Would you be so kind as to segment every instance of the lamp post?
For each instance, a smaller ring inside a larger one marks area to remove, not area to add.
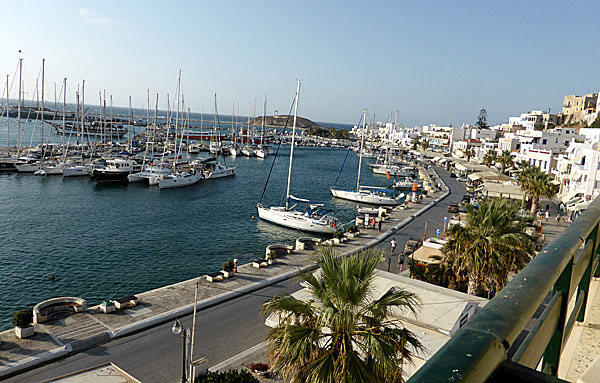
[[[181,334],[182,339],[183,343],[182,351],[182,372],[181,383],[187,383],[186,370],[186,341],[188,329],[184,329],[177,318],[173,325],[171,331],[172,329],[173,334],[177,335]]]

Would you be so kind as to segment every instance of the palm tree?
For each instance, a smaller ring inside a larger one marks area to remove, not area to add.
[[[487,166],[490,167],[496,162],[497,158],[496,152],[492,150],[488,150],[488,152],[484,155],[483,159],[483,163]]]
[[[557,191],[556,186],[551,184],[550,175],[542,171],[536,166],[531,165],[526,167],[525,167],[521,173],[519,178],[521,189],[526,195],[531,204],[531,214],[534,214],[538,207],[540,199],[544,196],[551,199],[556,195]]]
[[[467,162],[469,162],[471,158],[471,157],[475,156],[475,152],[473,148],[469,145],[465,148],[464,153],[464,154],[467,158]]]
[[[374,300],[371,295],[375,268],[383,258],[380,251],[368,250],[352,257],[336,257],[330,247],[323,249],[318,262],[321,269],[317,275],[306,273],[301,278],[307,283],[311,298],[306,302],[289,295],[277,296],[263,305],[266,315],[279,314],[279,325],[272,329],[267,339],[269,343],[273,370],[281,373],[288,382],[334,383],[343,382],[403,382],[402,372],[403,364],[412,361],[413,352],[423,348],[418,339],[397,320],[390,317],[391,310],[403,309],[414,313],[419,302],[413,293],[393,287],[380,298]]]
[[[510,151],[508,150],[504,150],[500,155],[497,160],[501,165],[501,173],[504,174],[507,167],[509,167],[513,166],[514,162]]]
[[[471,205],[467,205],[467,217],[466,226],[454,225],[448,229],[448,241],[443,248],[444,257],[442,265],[451,270],[455,281],[468,280],[468,294],[477,295],[482,289],[489,294],[494,295],[505,286],[509,272],[517,272],[527,264],[534,253],[535,238],[525,233],[525,229],[533,225],[533,217],[522,217],[518,215],[520,206],[518,202],[500,198],[482,200],[477,211]]]

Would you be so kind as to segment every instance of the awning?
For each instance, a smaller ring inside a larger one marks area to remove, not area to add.
[[[435,258],[442,258],[443,254],[441,250],[425,246],[421,246],[421,247],[414,251],[414,253],[410,257],[418,261],[429,264],[439,264],[441,260]]]
[[[574,162],[578,162],[582,160],[583,158],[584,156],[585,158],[585,154],[581,154],[577,156],[574,160]]]
[[[479,174],[480,173],[472,173],[467,176],[468,179],[472,181],[476,181],[480,179],[481,178]]]
[[[562,173],[566,172],[569,164],[566,162],[562,162],[558,169],[560,173]]]
[[[561,181],[556,180],[552,180],[551,179],[550,184],[554,185],[559,186],[561,185]]]
[[[565,203],[570,200],[574,198],[580,192],[576,191],[571,191],[565,193],[559,197],[560,200]]]
[[[580,177],[581,179],[581,174],[576,173],[572,173],[569,177],[570,180],[575,181],[579,181]]]
[[[466,171],[467,169],[464,165],[459,163],[460,164],[456,164],[455,169],[459,171]]]

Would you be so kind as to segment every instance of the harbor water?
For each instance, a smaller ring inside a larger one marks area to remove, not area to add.
[[[228,258],[236,258],[245,263],[264,255],[265,246],[275,243],[293,243],[296,238],[307,234],[258,220],[256,208],[274,157],[264,159],[240,157],[236,159],[226,158],[226,164],[237,166],[237,176],[205,181],[190,187],[164,190],[135,184],[123,185],[97,184],[88,178],[64,179],[60,176],[40,177],[19,173],[0,174],[0,267],[3,276],[0,280],[0,329],[8,329],[13,311],[28,307],[48,298],[59,296],[76,296],[85,298],[90,306],[106,299],[122,297],[217,271]],[[329,188],[334,182],[347,151],[343,149],[312,147],[296,147],[291,192],[295,196],[321,202],[334,209],[344,223],[354,219],[354,203],[332,199]],[[289,146],[281,146],[262,204],[269,206],[283,203],[287,175]],[[351,188],[355,186],[358,156],[351,152],[337,185]],[[374,175],[363,160],[361,184],[387,186],[391,182],[384,176]]]

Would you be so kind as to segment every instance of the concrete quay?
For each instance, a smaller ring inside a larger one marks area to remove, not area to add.
[[[252,292],[295,276],[302,271],[310,270],[316,267],[315,258],[319,251],[296,251],[284,257],[278,257],[276,263],[265,268],[254,268],[251,263],[239,266],[235,277],[216,282],[208,282],[203,276],[153,290],[136,294],[140,303],[135,307],[106,314],[97,306],[90,307],[84,312],[73,314],[47,322],[35,325],[36,334],[31,338],[19,340],[11,329],[0,333],[0,378],[11,376],[68,355],[74,354],[128,335],[168,322],[193,312],[195,284],[199,281],[198,309],[201,310]],[[339,255],[349,255],[371,247],[375,246],[435,205],[449,194],[447,187],[437,176],[433,175],[434,184],[441,182],[443,188],[425,197],[420,204],[411,204],[406,210],[394,209],[382,225],[382,231],[367,229],[361,230],[361,235],[333,247]],[[257,254],[257,258],[262,258],[265,254]]]

